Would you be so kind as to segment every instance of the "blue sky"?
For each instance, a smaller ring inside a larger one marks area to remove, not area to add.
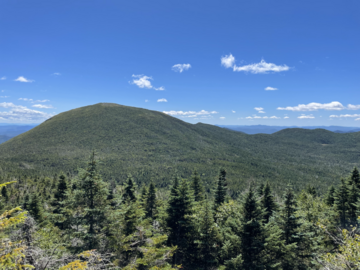
[[[0,2],[0,25],[2,26],[0,40],[0,123],[40,123],[50,116],[72,109],[101,102],[111,102],[165,112],[190,123],[203,122],[213,124],[252,125],[327,125],[360,126],[360,15],[360,2],[356,0],[342,1],[256,1],[186,1],[165,0],[161,1],[76,0],[28,1],[4,0]]]

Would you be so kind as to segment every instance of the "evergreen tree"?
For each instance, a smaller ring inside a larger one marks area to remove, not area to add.
[[[146,217],[154,219],[155,218],[156,210],[156,191],[155,186],[152,181],[149,187],[148,196],[147,194],[145,209],[146,213]]]
[[[63,213],[64,203],[67,197],[67,189],[68,191],[67,185],[66,178],[63,174],[58,178],[60,179],[58,184],[57,189],[54,195],[54,199],[52,203],[53,207],[54,207],[53,212],[54,214],[61,215],[61,217]],[[63,218],[58,218],[58,219],[55,223],[55,225],[61,229],[64,229],[64,220],[61,219]]]
[[[360,175],[358,169],[355,167],[352,172],[351,175],[350,182],[349,180],[349,185],[355,184],[358,189],[360,189]]]
[[[178,248],[175,253],[173,257],[173,265],[186,264],[185,258],[188,245],[192,238],[191,233],[192,229],[190,217],[192,213],[192,205],[193,199],[191,195],[189,185],[185,179],[182,180],[180,186],[178,180],[179,179],[175,178],[174,183],[171,189],[169,200],[169,204],[167,210],[168,217],[167,218],[167,227],[169,228],[168,241],[169,246],[177,246]]]
[[[192,188],[194,192],[194,200],[197,202],[202,201],[204,198],[204,189],[199,175],[195,169],[192,176]]]
[[[330,186],[324,200],[325,202],[328,206],[332,206],[334,205],[335,197],[335,190],[334,186]]]
[[[124,192],[123,197],[124,201],[129,201],[134,202],[136,201],[135,190],[136,188],[133,180],[131,175],[128,175]]]
[[[23,210],[28,211],[29,207],[29,203],[30,199],[29,194],[26,194],[24,198],[23,209]]]
[[[3,198],[4,196],[5,202],[8,202],[9,198],[8,192],[6,186],[3,186],[2,191],[1,189],[1,194]]]
[[[144,184],[141,190],[141,196],[140,201],[141,199],[141,205],[145,208],[146,203],[148,194],[148,190],[146,186]]]
[[[86,230],[82,229],[81,231],[84,242],[84,246],[83,247],[85,250],[97,248],[99,239],[98,238],[106,222],[106,212],[108,209],[108,203],[107,198],[109,194],[107,184],[102,179],[97,170],[96,154],[93,152],[90,157],[86,170],[80,170],[79,176],[79,180],[77,184],[77,189],[74,191],[75,195],[75,207],[82,209],[79,213],[83,225]]]
[[[269,182],[267,182],[263,190],[263,195],[261,199],[261,205],[263,210],[264,208],[265,212],[264,217],[265,223],[268,223],[270,217],[273,213],[273,212],[277,210],[278,207],[272,194],[272,191]]]
[[[202,269],[206,270],[211,269],[216,266],[217,262],[217,257],[219,250],[219,245],[221,241],[220,233],[217,226],[215,224],[211,207],[208,199],[206,199],[202,208],[200,219],[199,230],[199,238],[194,242],[198,245],[199,249],[198,264]]]
[[[116,187],[116,185],[115,181],[111,181],[109,187],[108,195],[107,200],[110,202],[110,206],[114,208],[117,204],[115,200],[114,191]]]
[[[35,193],[34,193],[31,199],[31,201],[28,208],[28,211],[33,218],[38,222],[41,222],[42,220],[43,211],[41,202],[39,196]]]
[[[278,223],[280,228],[282,231],[282,239],[286,242],[284,243],[287,247],[287,251],[282,261],[282,270],[303,269],[298,266],[302,264],[300,253],[300,245],[302,240],[301,235],[299,231],[301,224],[299,219],[296,215],[297,207],[297,203],[292,189],[288,188],[285,192],[284,197],[283,204],[279,212],[278,219],[279,219]]]
[[[345,228],[347,221],[347,213],[349,209],[348,198],[349,193],[348,192],[348,188],[344,180],[345,179],[341,179],[341,183],[335,193],[335,199],[334,203],[335,209],[339,215],[341,227]]]
[[[350,224],[353,226],[356,226],[357,222],[358,214],[358,206],[357,204],[360,196],[359,191],[354,181],[349,190],[348,197],[348,204],[349,208],[348,215],[350,220]]]
[[[258,196],[261,197],[264,195],[264,190],[265,186],[264,183],[261,183],[258,188],[257,191]]]
[[[242,221],[240,239],[241,237],[241,251],[243,263],[242,264],[242,269],[265,269],[263,263],[263,254],[265,243],[263,220],[264,212],[261,210],[260,205],[256,197],[253,185],[251,185],[247,193],[246,193],[242,204],[243,212],[241,220]]]
[[[315,187],[309,184],[308,184],[306,188],[306,192],[314,197],[318,196],[317,195],[317,193]]]
[[[217,183],[217,187],[215,191],[215,209],[217,209],[221,204],[225,202],[225,198],[227,193],[227,190],[226,185],[227,187],[226,178],[226,173],[225,169],[220,169],[219,177]]]

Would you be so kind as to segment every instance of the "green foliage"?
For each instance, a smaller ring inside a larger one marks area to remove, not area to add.
[[[335,188],[334,186],[330,186],[326,195],[325,196],[325,201],[328,206],[333,206],[335,201]]]
[[[349,207],[348,201],[349,191],[344,179],[341,179],[341,183],[337,190],[336,189],[335,197],[334,206],[339,216],[339,221],[340,225],[344,228],[347,224],[348,213]]]
[[[201,180],[200,176],[196,170],[194,170],[194,171],[191,178],[192,178],[192,187],[194,194],[194,198],[195,202],[198,202],[203,200],[204,198],[204,189]]]
[[[153,219],[155,218],[156,214],[156,207],[157,203],[156,196],[156,190],[154,185],[153,182],[151,182],[149,188],[146,200],[145,210],[146,212],[146,217]]]
[[[263,192],[263,194],[261,200],[261,205],[262,207],[265,211],[264,218],[266,224],[269,220],[274,211],[276,211],[278,208],[277,204],[275,201],[269,182],[268,181],[264,187]]]
[[[38,195],[39,194],[34,193],[31,199],[31,201],[29,205],[29,210],[28,208],[29,213],[36,221],[41,222],[43,218],[43,209],[41,200]]]
[[[133,180],[131,175],[129,175],[126,181],[125,191],[124,192],[123,196],[123,200],[129,202],[134,202],[136,201],[136,197],[135,192],[136,187]]]
[[[218,208],[221,204],[225,202],[225,198],[227,194],[227,186],[226,177],[226,173],[225,169],[220,169],[220,171],[219,175],[215,192],[215,208]]]

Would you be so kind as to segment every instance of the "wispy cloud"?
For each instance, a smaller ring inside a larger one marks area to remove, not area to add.
[[[6,76],[4,76],[0,78],[0,80],[6,80],[7,79]]]
[[[253,109],[257,110],[258,113],[265,113],[264,110],[264,108],[260,107],[256,107]]]
[[[26,77],[20,76],[18,78],[13,81],[24,82],[29,83],[34,82],[34,80],[30,80],[25,78]]]
[[[236,66],[235,63],[235,57],[232,54],[221,57],[221,65],[225,67],[226,68],[233,68],[233,71],[240,72],[247,72],[255,74],[260,74],[273,73],[287,71],[291,68],[286,65],[277,65],[273,63],[268,63],[264,60],[262,59],[259,63],[255,63],[247,65],[241,66]]]
[[[278,90],[278,88],[276,88],[268,86],[268,87],[265,88],[266,91],[271,91]]]
[[[232,113],[236,113],[236,111],[232,110]]]
[[[222,120],[224,120],[226,118],[224,117],[218,117]]]
[[[9,98],[9,96],[0,96],[0,98]]]
[[[360,118],[356,118],[358,119],[355,119],[355,121],[359,121],[360,119]]]
[[[330,118],[351,118],[360,117],[360,114],[343,114],[339,115],[330,115]]]
[[[24,98],[20,98],[17,100],[27,101],[32,102],[33,100],[34,99]]]
[[[56,76],[60,76],[62,74],[58,72],[55,72],[51,75]]]
[[[296,118],[303,119],[314,119],[315,118],[312,114],[308,115],[303,114],[300,116]]]
[[[347,109],[350,110],[359,110],[360,109],[360,105],[356,105],[348,104]]]
[[[172,69],[173,71],[182,73],[185,70],[187,70],[191,68],[191,65],[189,64],[177,64],[173,66],[172,65]]]
[[[288,119],[290,117],[286,116],[285,115],[284,119]]]
[[[16,105],[10,102],[2,102],[4,103],[0,103],[0,107],[2,108],[11,109],[8,111],[4,111],[0,112],[0,119],[2,120],[18,122],[37,122],[42,121],[49,118],[54,115],[39,111],[30,109],[24,106]]]
[[[132,82],[131,83],[136,85],[140,88],[144,88],[153,89],[158,91],[162,91],[166,89],[162,86],[158,88],[157,88],[152,85],[150,80],[153,80],[152,77],[151,77],[144,75],[132,75],[133,79],[134,78]]]
[[[255,119],[279,119],[282,117],[272,116],[270,117],[266,116],[262,117],[257,115],[252,115],[254,116],[249,116],[244,119],[248,119],[250,120]]]
[[[342,110],[346,108],[339,102],[335,101],[333,101],[333,102],[321,104],[322,103],[317,103],[313,102],[308,104],[300,104],[296,106],[292,107],[288,106],[289,107],[278,107],[277,110],[299,111],[308,111],[327,110]]]
[[[164,98],[160,98],[162,99],[158,99],[157,102],[169,102]]]
[[[34,104],[36,105],[32,105],[32,107],[43,109],[51,109],[54,107],[52,105],[48,105],[38,104]]]
[[[230,68],[234,66],[235,61],[235,57],[231,54],[229,55],[227,55],[223,57],[221,57],[221,65],[225,67],[226,68]]]
[[[145,100],[145,102],[149,102],[149,100]]]
[[[195,111],[163,111],[163,113],[173,116],[190,117],[190,118],[194,117],[198,117],[198,116],[202,117],[206,117],[210,116],[214,114],[215,114],[219,113],[215,111],[210,111],[202,110],[197,112]]]

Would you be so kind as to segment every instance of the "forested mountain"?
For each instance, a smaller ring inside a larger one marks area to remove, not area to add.
[[[260,182],[271,181],[275,190],[283,190],[290,182],[297,191],[310,182],[321,191],[326,190],[327,186],[349,172],[360,161],[360,133],[337,134],[324,130],[287,129],[270,135],[263,134],[249,135],[206,124],[190,124],[160,112],[108,103],[101,103],[76,109],[57,115],[38,126],[0,145],[0,158],[1,174],[15,177],[26,176],[51,176],[62,171],[70,175],[76,174],[77,168],[82,166],[92,150],[96,150],[101,161],[100,167],[103,178],[108,181],[112,179],[119,183],[123,183],[130,172],[138,184],[147,183],[151,180],[159,187],[167,187],[171,178],[175,172],[181,177],[188,178],[196,167],[207,188],[213,186],[219,167],[227,168],[229,189],[235,193],[245,187],[252,178]]]

